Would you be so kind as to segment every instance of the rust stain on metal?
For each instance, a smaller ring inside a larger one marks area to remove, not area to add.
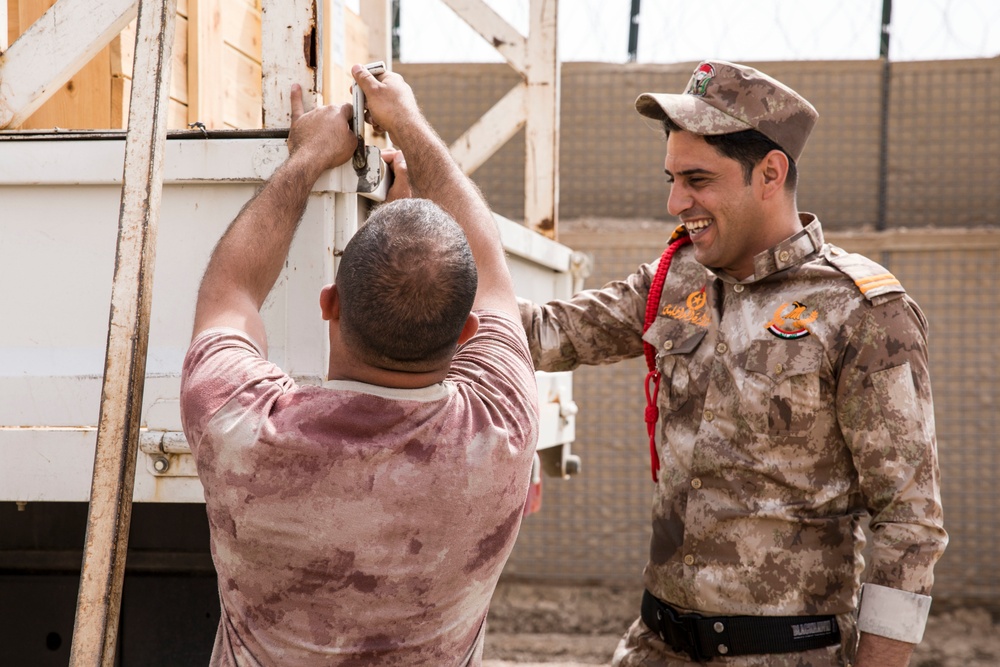
[[[549,217],[546,217],[534,225],[534,230],[550,238],[554,238],[555,234],[555,224],[553,218]]]

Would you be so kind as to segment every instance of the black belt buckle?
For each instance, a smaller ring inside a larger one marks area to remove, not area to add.
[[[669,645],[673,651],[687,653],[694,662],[705,662],[711,657],[701,654],[696,629],[696,622],[704,617],[696,613],[679,613],[671,607],[661,603],[656,605],[656,616],[658,623],[658,633],[663,641]]]

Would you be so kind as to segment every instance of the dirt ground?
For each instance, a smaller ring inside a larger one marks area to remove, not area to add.
[[[621,635],[636,616],[641,591],[628,588],[549,586],[520,583],[500,583],[494,596],[490,612],[483,667],[584,667],[594,665],[607,665]],[[981,607],[932,610],[923,641],[914,654],[910,667],[1000,667],[1000,619]]]

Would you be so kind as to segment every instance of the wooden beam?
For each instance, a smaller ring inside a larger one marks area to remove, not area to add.
[[[526,63],[527,63],[528,40],[482,0],[442,0],[451,9],[501,54],[512,68],[523,76],[527,75]]]
[[[324,9],[319,40],[321,57],[321,72],[317,74],[320,96],[325,104],[340,103],[350,99],[350,77],[348,73],[346,49],[348,29],[347,20],[353,13],[345,10],[343,0],[332,0]]]
[[[117,250],[112,288],[106,356],[89,511],[77,608],[70,657],[70,667],[110,667],[114,665],[129,529],[146,362],[157,228],[160,211],[171,61],[177,0],[142,0],[138,15],[135,63],[124,164]]]
[[[110,42],[136,15],[137,0],[106,0],[96,3],[91,0],[60,0],[27,29],[0,57],[0,81],[4,81],[4,92],[0,100],[0,129],[18,126],[58,90],[85,64]]]
[[[188,92],[187,124],[201,123],[208,129],[219,129],[224,127],[223,109],[224,105],[223,33],[221,0],[188,0],[187,40],[188,48],[187,68]]]
[[[366,62],[381,60],[385,62],[387,69],[391,69],[392,62],[391,7],[391,0],[370,0],[360,3],[361,19],[368,29],[368,57]]]
[[[522,82],[513,88],[449,147],[450,152],[464,173],[471,174],[521,129],[525,124],[525,110],[527,86]]]
[[[553,239],[557,238],[557,223],[559,184],[559,163],[560,69],[557,54],[557,34],[558,0],[530,0],[530,28],[527,52],[527,102],[525,185],[525,225]]]
[[[7,3],[6,6],[0,6],[0,54],[2,54],[7,48],[10,42],[13,41],[8,34],[8,29],[9,23],[8,18],[8,14],[10,10],[10,3]]]
[[[304,104],[307,110],[315,106],[317,95],[316,58],[316,36],[317,20],[314,0],[264,0],[262,4],[262,76],[263,122],[265,128],[290,127],[290,91],[292,83],[298,83],[302,86]]]
[[[505,99],[508,113],[517,113],[526,128],[525,193],[525,225],[553,239],[557,236],[560,79],[557,45],[558,0],[530,0],[530,27],[528,37],[523,37],[501,17],[481,0],[443,0],[446,4],[501,53],[511,66],[526,79],[527,88],[521,111],[515,111],[511,100]],[[487,159],[486,148],[475,145],[482,141],[495,149],[500,147],[496,139],[515,125],[509,119],[492,110],[453,145],[460,150],[460,162],[469,173]],[[488,116],[490,123],[499,123],[500,134],[494,137],[482,125]]]

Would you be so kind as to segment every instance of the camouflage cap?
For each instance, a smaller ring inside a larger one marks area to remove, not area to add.
[[[793,160],[798,161],[818,116],[816,109],[804,98],[786,85],[751,67],[722,61],[704,61],[696,67],[684,94],[643,93],[636,99],[635,106],[639,114],[659,120],[669,118],[685,130],[700,135],[720,135],[751,129],[756,129],[783,148]]]

